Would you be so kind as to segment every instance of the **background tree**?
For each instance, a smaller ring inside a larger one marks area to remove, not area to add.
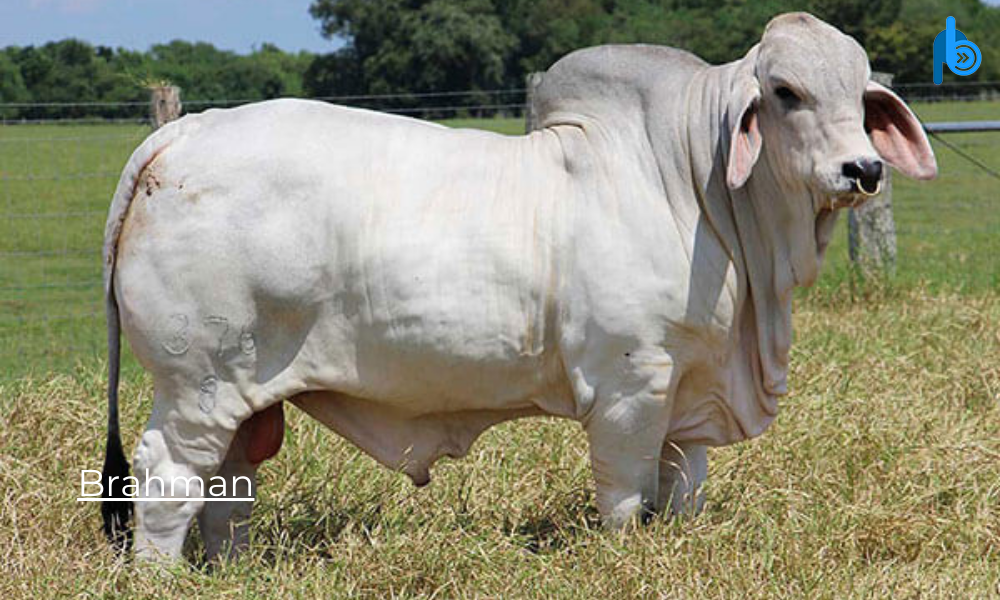
[[[30,100],[30,94],[25,84],[19,67],[12,57],[10,49],[0,50],[0,99],[6,103],[22,103]],[[7,118],[13,118],[19,114],[19,108],[0,108],[0,117]]]
[[[303,74],[303,90],[309,97],[325,97],[363,94],[366,90],[361,70],[361,63],[352,47],[337,52],[315,57],[310,63]]]
[[[321,21],[324,35],[342,37],[349,40],[347,47],[339,52],[340,60],[327,63],[331,66],[354,60],[368,93],[379,94],[457,89],[484,89],[502,85],[506,60],[516,41],[513,35],[505,30],[490,0],[319,0],[311,6],[311,13]]]

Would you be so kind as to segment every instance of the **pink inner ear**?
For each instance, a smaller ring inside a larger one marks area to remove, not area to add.
[[[758,127],[757,111],[755,106],[751,105],[742,116],[740,125],[734,133],[731,143],[729,161],[727,172],[727,182],[731,190],[742,186],[749,177],[753,167],[757,160],[761,147],[761,138]]]
[[[881,157],[906,175],[918,179],[933,179],[937,173],[936,161],[929,143],[919,122],[902,102],[889,91],[870,88],[865,95],[865,124],[874,147]]]

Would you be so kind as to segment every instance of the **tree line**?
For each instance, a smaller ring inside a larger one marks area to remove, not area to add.
[[[148,98],[147,87],[166,82],[182,87],[185,100],[244,101],[289,96],[384,95],[523,87],[526,73],[544,69],[572,49],[604,43],[642,42],[683,47],[716,64],[743,55],[759,38],[766,22],[777,13],[805,9],[855,37],[868,51],[875,69],[896,74],[896,83],[929,83],[932,70],[932,42],[949,15],[956,16],[959,28],[984,51],[981,68],[963,81],[1000,80],[1000,9],[976,0],[321,0],[314,0],[309,10],[327,37],[342,42],[338,50],[327,54],[289,53],[267,43],[247,55],[221,50],[208,43],[176,41],[140,51],[91,45],[75,38],[37,46],[0,48],[0,103],[144,103]],[[58,108],[59,116],[97,115],[111,117],[137,113],[125,106],[79,106]],[[52,107],[0,107],[3,117],[38,117],[56,113]],[[368,99],[377,108],[404,108],[428,104],[427,98]],[[495,96],[464,96],[470,104],[497,102]]]
[[[256,100],[284,96],[304,95],[303,74],[317,57],[309,53],[287,53],[272,45],[266,44],[247,55],[221,50],[208,43],[179,41],[156,45],[145,51],[95,46],[77,39],[69,39],[37,46],[0,48],[0,114],[7,118],[79,117],[84,116],[124,117],[145,115],[150,87],[165,84],[179,85],[186,100]],[[54,107],[36,106],[2,106],[2,104],[70,104]]]

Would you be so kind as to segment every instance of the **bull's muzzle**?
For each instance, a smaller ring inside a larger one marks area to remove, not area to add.
[[[851,162],[847,162],[842,165],[842,174],[846,177],[851,180],[854,187],[857,191],[865,196],[872,196],[876,195],[881,191],[883,167],[882,161],[878,159],[871,159],[863,158]]]

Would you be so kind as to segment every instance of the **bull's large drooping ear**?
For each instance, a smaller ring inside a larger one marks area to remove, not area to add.
[[[880,84],[869,81],[864,95],[865,115],[865,127],[876,150],[883,159],[906,175],[918,179],[933,179],[937,174],[936,160],[932,149],[920,123],[905,103],[894,93]]]
[[[728,187],[733,190],[740,188],[748,179],[761,151],[762,143],[758,122],[758,107],[760,99],[760,87],[755,77],[748,76],[743,78],[735,85],[729,107],[730,123],[730,144],[726,178]]]

